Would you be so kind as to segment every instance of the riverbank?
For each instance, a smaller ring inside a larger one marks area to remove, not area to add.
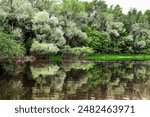
[[[92,61],[97,61],[104,60],[108,61],[115,60],[150,60],[150,55],[146,54],[95,54],[93,55],[87,56],[86,59]]]
[[[94,55],[89,55],[82,58],[79,58],[77,56],[76,60],[78,58],[79,60],[83,60],[96,61],[105,61],[120,60],[150,60],[150,55],[146,54],[92,54]],[[52,55],[50,58],[51,61],[60,61],[65,59],[60,55]],[[69,61],[71,58],[71,60],[75,60],[73,58],[75,57],[70,58],[72,57],[68,57]]]

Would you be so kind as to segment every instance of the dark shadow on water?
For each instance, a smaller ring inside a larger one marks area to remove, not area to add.
[[[68,61],[61,62],[49,62],[27,63],[21,66],[16,66],[13,75],[7,75],[7,73],[2,73],[0,77],[0,99],[4,100],[8,99],[17,100],[23,99],[34,100],[73,100],[71,99],[78,100],[104,100],[109,99],[124,100],[128,99],[132,100],[143,99],[150,99],[150,61],[112,61],[88,62],[78,61],[74,62]]]

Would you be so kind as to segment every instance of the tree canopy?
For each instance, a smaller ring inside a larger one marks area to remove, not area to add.
[[[71,48],[75,48],[77,47],[82,48],[86,46],[94,50],[95,53],[150,53],[150,11],[149,9],[143,13],[140,11],[138,11],[134,8],[129,10],[128,14],[124,14],[121,7],[119,5],[108,7],[105,1],[99,0],[95,0],[91,2],[82,2],[78,0],[63,0],[62,2],[58,2],[54,0],[0,0],[0,25],[2,32],[0,40],[2,42],[0,47],[7,51],[8,47],[7,46],[3,47],[2,43],[7,43],[14,48],[18,49],[16,52],[20,53],[21,52],[18,48],[22,48],[25,50],[24,55],[30,55],[32,51],[38,51],[55,52],[59,52],[67,46]],[[18,55],[12,51],[14,50],[8,50],[14,55]],[[43,48],[42,51],[36,47]],[[56,51],[52,50],[57,47]],[[8,39],[6,35],[10,35]],[[49,50],[44,50],[47,48]]]

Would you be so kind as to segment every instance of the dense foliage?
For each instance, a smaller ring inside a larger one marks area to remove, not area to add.
[[[31,48],[31,52],[34,53],[38,52],[40,54],[53,53],[57,53],[59,51],[58,47],[53,44],[48,43],[50,44],[44,43],[39,43],[38,41],[34,41]]]
[[[38,53],[48,53],[58,53],[56,52],[62,53],[65,47],[68,46],[72,48],[72,52],[77,53],[85,53],[82,51],[93,51],[93,49],[95,53],[146,53],[146,54],[150,52],[150,10],[148,10],[143,13],[133,8],[126,14],[123,13],[120,5],[108,7],[105,1],[99,0],[94,0],[91,2],[82,2],[78,0],[62,0],[62,2],[57,2],[57,0],[0,0],[0,26],[3,30],[0,34],[0,45],[1,51],[0,55],[2,59],[5,56],[9,57],[23,53],[21,48],[25,48],[25,54],[29,55],[33,52],[38,51]]]
[[[17,56],[22,56],[24,53],[24,48],[13,39],[12,40],[11,35],[5,34],[1,29],[0,31],[0,60],[4,61],[5,60],[9,60]]]

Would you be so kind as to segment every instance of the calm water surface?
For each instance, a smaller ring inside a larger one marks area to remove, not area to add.
[[[84,62],[78,61],[74,62],[68,61],[61,62],[44,62],[32,63],[27,63],[23,65],[18,65],[13,72],[13,75],[9,75],[3,72],[0,77],[0,99],[12,99],[19,100],[23,99],[36,100],[93,100],[119,99],[123,100],[128,99],[150,99],[150,61],[128,61],[92,62]]]

